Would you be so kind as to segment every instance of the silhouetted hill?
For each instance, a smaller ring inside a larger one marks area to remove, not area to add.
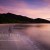
[[[43,19],[39,18],[35,19],[29,18],[25,16],[17,15],[9,13],[5,14],[0,14],[0,23],[50,23],[50,21]]]
[[[50,21],[49,21],[45,19],[40,18],[36,18],[35,20],[34,18],[34,23],[50,23]]]

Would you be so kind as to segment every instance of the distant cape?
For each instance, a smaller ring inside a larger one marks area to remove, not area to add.
[[[26,17],[26,16],[17,15],[10,13],[6,13],[8,14],[0,14],[0,23],[50,23],[50,21],[46,20],[47,19],[38,18],[34,19]]]

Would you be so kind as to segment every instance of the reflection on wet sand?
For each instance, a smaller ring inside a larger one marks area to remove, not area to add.
[[[50,50],[50,32],[49,27],[50,29],[50,24],[6,24],[8,25],[5,24],[1,26],[0,27],[0,50]]]

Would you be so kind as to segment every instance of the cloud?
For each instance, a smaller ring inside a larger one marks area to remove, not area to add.
[[[4,11],[4,9],[1,5],[0,7],[0,13],[3,13]]]
[[[50,0],[43,0],[46,2],[50,2]]]
[[[15,8],[11,10],[14,10],[10,12],[14,12],[12,13],[25,16],[27,16],[31,18],[38,18],[36,17],[45,18],[49,18],[50,16],[50,8],[45,7],[38,9],[31,9],[27,7],[23,8],[17,8],[19,9]]]
[[[43,0],[0,0],[0,5],[7,6],[13,6],[11,7],[16,6],[16,4],[24,3],[28,5],[29,6],[35,7],[34,6],[38,7],[45,6],[46,5],[44,1],[43,3]],[[19,5],[18,4],[18,6],[19,6]]]
[[[40,17],[40,18],[49,18],[50,17],[50,6],[48,6],[46,5],[46,6],[41,6],[41,7],[38,7],[38,6],[35,7],[35,5],[32,5],[32,8],[31,5],[28,4],[27,2],[24,2],[24,1],[18,1],[16,0],[16,2],[14,0],[13,1],[11,0],[12,2],[11,4],[13,3],[13,6],[9,5],[9,6],[0,5],[0,13],[2,13],[4,12],[7,13],[7,12],[13,13],[19,15],[27,16],[31,18],[37,18],[37,17]],[[46,2],[45,0],[42,0]],[[14,3],[13,2],[14,1]],[[49,4],[48,4],[49,5]]]

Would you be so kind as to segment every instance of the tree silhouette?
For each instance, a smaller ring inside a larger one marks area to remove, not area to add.
[[[26,17],[26,16],[17,15],[10,13],[6,13],[8,14],[0,14],[0,23],[50,23],[50,21],[44,19],[38,18],[34,19]]]

